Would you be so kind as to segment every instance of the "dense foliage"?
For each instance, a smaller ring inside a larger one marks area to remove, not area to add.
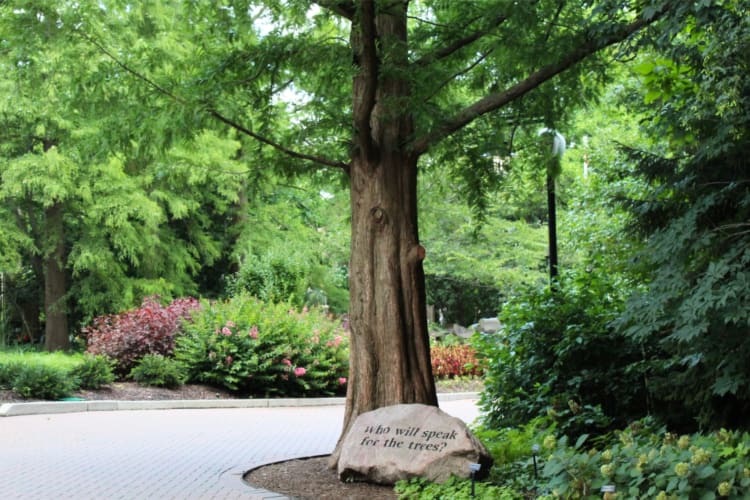
[[[333,321],[318,309],[297,311],[288,304],[267,304],[248,295],[238,295],[227,301],[204,303],[202,308],[192,315],[191,322],[184,325],[184,333],[176,337],[175,358],[184,364],[188,371],[190,380],[210,383],[246,394],[271,396],[296,395],[329,395],[342,393],[346,385],[348,349],[347,334],[337,321]]]
[[[71,355],[60,353],[45,353],[17,351],[0,351],[0,389],[11,390],[20,397],[32,399],[42,399],[55,400],[66,397],[79,388],[86,389],[95,389],[112,382],[114,378],[111,361],[101,356]]]
[[[668,400],[670,405],[653,410],[674,426],[718,428],[724,426],[748,428],[748,421],[741,416],[750,411],[750,342],[747,334],[750,323],[750,169],[747,153],[750,142],[750,83],[747,78],[750,43],[750,21],[747,15],[747,2],[718,2],[709,6],[704,1],[686,21],[686,26],[660,48],[662,57],[642,61],[637,68],[643,78],[648,106],[657,108],[649,130],[668,139],[662,150],[630,150],[630,156],[646,186],[640,197],[628,203],[636,217],[635,231],[648,240],[645,249],[638,256],[639,279],[644,285],[632,299],[617,326],[634,342],[657,342],[664,354],[654,359],[650,390],[658,397]]]
[[[600,498],[597,494],[605,484],[615,485],[618,498],[652,498],[662,500],[685,498],[722,498],[737,499],[746,498],[750,485],[750,434],[723,430],[712,434],[676,435],[638,423],[619,433],[619,440],[602,450],[584,448],[582,440],[571,447],[564,439],[548,442],[541,477],[546,490],[552,493],[548,498]]]
[[[653,419],[643,419],[594,442],[584,435],[573,442],[566,437],[557,438],[548,419],[541,418],[519,427],[496,430],[478,429],[477,433],[495,460],[487,481],[476,487],[476,498],[491,500],[498,498],[578,499],[592,499],[645,498],[663,500],[674,500],[688,498],[737,499],[746,498],[750,483],[750,434],[724,430],[708,434],[677,435],[655,426]],[[395,488],[402,498],[470,498],[471,481],[454,479],[441,485],[419,479],[399,482]],[[615,487],[613,491],[602,491],[603,486]]]
[[[141,358],[147,354],[167,356],[171,355],[174,348],[175,337],[183,326],[183,321],[189,318],[200,306],[199,302],[194,298],[176,299],[166,306],[162,306],[157,297],[147,297],[140,308],[113,315],[109,315],[95,318],[92,324],[81,330],[86,339],[88,353],[105,355],[115,361],[117,374],[127,375]]]
[[[138,360],[137,364],[130,370],[129,377],[141,385],[158,387],[175,388],[183,384],[186,379],[185,371],[182,365],[174,359],[157,354],[147,354]]]
[[[649,409],[642,362],[644,354],[643,347],[613,329],[610,323],[622,309],[627,288],[622,281],[608,280],[584,272],[563,274],[555,290],[549,287],[542,289],[532,288],[505,305],[500,317],[505,330],[500,334],[480,335],[475,344],[486,361],[485,389],[481,400],[486,425],[497,428],[520,425],[538,416],[549,415],[559,421],[559,430],[574,436],[589,432],[600,433],[640,417]]]

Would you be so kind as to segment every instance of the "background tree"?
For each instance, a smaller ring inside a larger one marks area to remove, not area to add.
[[[239,199],[243,186],[240,176],[247,168],[235,160],[240,142],[208,132],[196,131],[192,139],[154,142],[159,134],[136,135],[117,124],[141,102],[142,95],[118,74],[98,48],[66,30],[67,19],[50,6],[33,9],[3,5],[0,20],[3,49],[0,53],[2,99],[0,119],[9,132],[0,138],[0,206],[9,217],[3,221],[2,230],[9,248],[3,255],[3,270],[26,296],[17,301],[21,319],[30,322],[41,316],[44,321],[46,348],[53,350],[69,347],[70,322],[85,321],[102,312],[116,311],[138,304],[144,295],[178,296],[197,292],[196,276],[203,265],[209,270],[220,253],[230,254],[233,241],[227,236],[225,220]],[[27,329],[34,340],[36,336],[32,323]],[[100,82],[111,82],[105,89]]]

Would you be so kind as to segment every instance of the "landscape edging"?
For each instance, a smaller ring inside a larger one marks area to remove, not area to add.
[[[46,414],[53,414],[104,411],[163,410],[178,409],[224,409],[247,408],[291,407],[329,406],[342,405],[347,401],[345,397],[330,397],[328,398],[288,398],[248,399],[182,400],[128,401],[106,400],[76,401],[67,401],[55,402],[49,401],[22,403],[5,403],[0,406],[0,417],[7,417]],[[463,393],[448,393],[438,394],[438,401],[449,401],[469,399],[478,399],[478,392],[465,392]]]

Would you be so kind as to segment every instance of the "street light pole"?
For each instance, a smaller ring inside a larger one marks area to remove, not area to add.
[[[558,132],[549,128],[544,128],[539,131],[539,136],[551,134],[553,138],[551,155],[547,168],[546,184],[548,211],[548,230],[550,283],[553,291],[556,287],[558,272],[557,233],[556,220],[556,177],[560,174],[561,160],[566,148],[566,143],[565,138]]]

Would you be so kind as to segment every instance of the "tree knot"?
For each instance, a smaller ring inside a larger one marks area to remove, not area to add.
[[[377,206],[370,209],[370,214],[374,221],[378,224],[384,224],[386,220],[386,213],[381,207]]]

